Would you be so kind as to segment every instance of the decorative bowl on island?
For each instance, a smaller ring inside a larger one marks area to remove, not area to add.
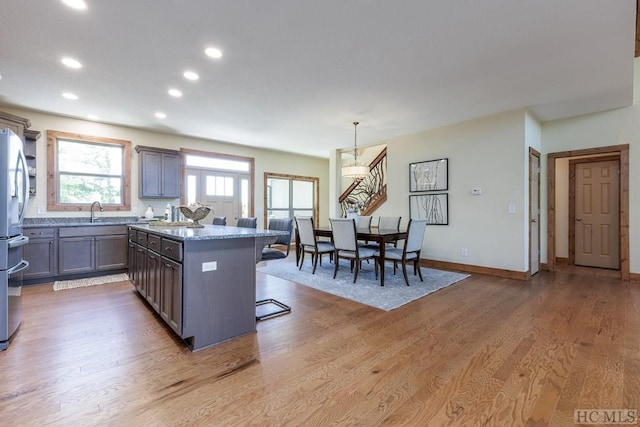
[[[208,206],[198,203],[196,208],[192,210],[189,206],[180,206],[179,208],[182,214],[188,219],[192,220],[193,222],[188,224],[186,228],[201,228],[205,226],[199,224],[199,220],[203,219],[209,214],[211,210]]]

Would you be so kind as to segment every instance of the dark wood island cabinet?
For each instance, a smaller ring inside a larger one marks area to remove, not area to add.
[[[175,227],[159,224],[154,226],[144,225],[130,225],[128,233],[130,277],[141,297],[193,351],[200,349],[256,331],[255,305],[256,299],[256,278],[255,266],[264,243],[286,232],[210,225],[200,228]]]

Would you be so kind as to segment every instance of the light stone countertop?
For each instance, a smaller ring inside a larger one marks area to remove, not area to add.
[[[201,228],[189,228],[185,226],[167,226],[157,225],[151,226],[148,224],[130,224],[131,227],[137,230],[145,231],[161,235],[172,238],[176,240],[205,240],[228,239],[246,238],[269,237],[275,237],[288,234],[286,231],[266,230],[230,226],[210,225],[205,225]]]

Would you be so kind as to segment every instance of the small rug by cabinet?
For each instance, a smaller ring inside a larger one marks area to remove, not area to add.
[[[56,291],[67,289],[72,289],[74,288],[92,286],[130,280],[126,273],[121,274],[117,274],[102,276],[87,278],[73,280],[61,281],[55,281],[53,286],[53,290]]]
[[[355,285],[348,261],[341,260],[336,279],[332,279],[334,266],[326,256],[323,262],[323,266],[318,265],[315,274],[311,275],[312,267],[308,255],[301,270],[295,265],[295,258],[291,257],[285,260],[268,262],[265,266],[258,267],[258,271],[322,291],[384,310],[389,311],[467,278],[471,275],[428,268],[420,268],[424,281],[420,282],[418,276],[414,276],[412,267],[408,268],[410,286],[406,286],[401,269],[394,276],[392,263],[388,263],[385,269],[385,286],[381,287],[379,281],[375,277],[373,264],[364,262]]]

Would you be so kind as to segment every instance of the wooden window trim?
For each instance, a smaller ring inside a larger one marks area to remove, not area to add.
[[[318,225],[319,207],[319,178],[317,177],[303,176],[286,174],[282,174],[270,172],[264,172],[264,191],[263,189],[264,199],[263,203],[264,209],[264,213],[263,217],[264,227],[266,228],[268,223],[267,204],[268,203],[267,196],[268,192],[267,187],[268,178],[284,179],[289,180],[308,181],[313,183],[315,196],[313,218],[316,227]]]
[[[56,155],[57,142],[59,138],[93,143],[104,144],[118,145],[123,147],[123,155],[124,159],[123,172],[123,185],[122,204],[108,204],[102,205],[105,211],[131,211],[131,141],[95,136],[51,130],[47,130],[47,210],[52,211],[90,211],[92,201],[81,204],[58,204],[58,171]]]

